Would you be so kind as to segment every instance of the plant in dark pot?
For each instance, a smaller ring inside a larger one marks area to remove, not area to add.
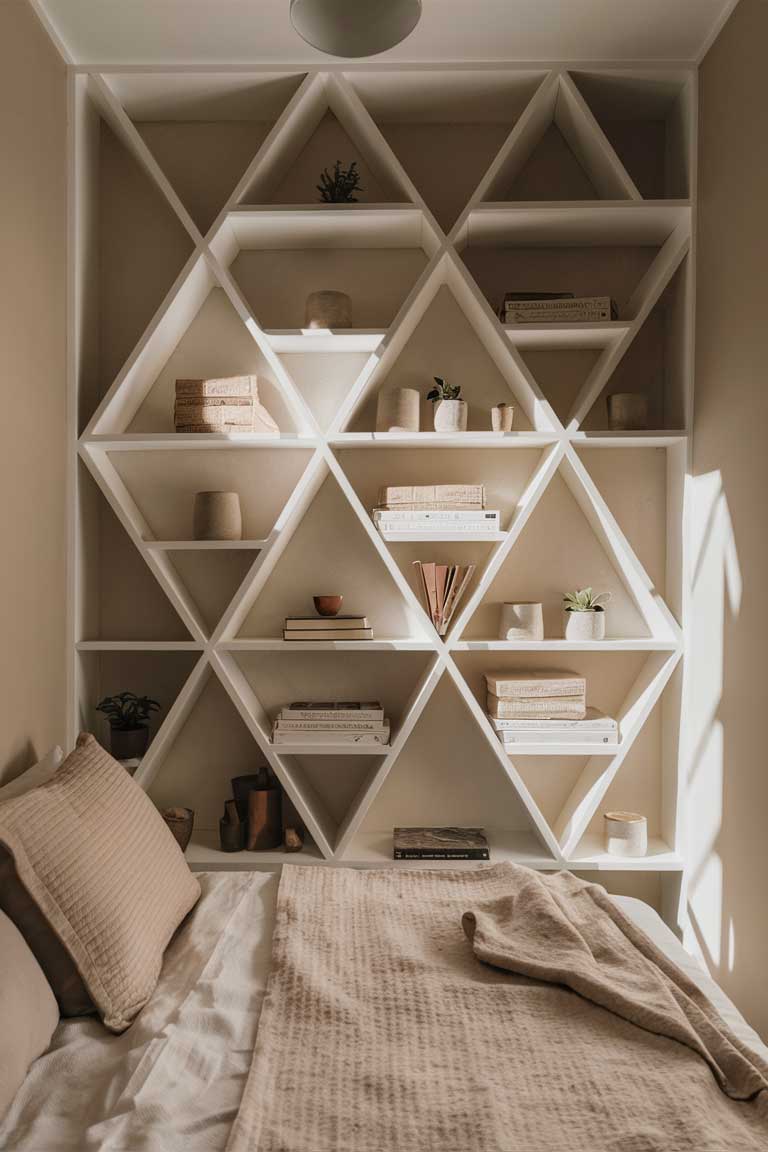
[[[119,760],[141,757],[146,752],[149,736],[148,723],[151,713],[160,709],[160,704],[147,696],[138,696],[131,692],[123,692],[113,696],[104,698],[97,706],[97,710],[105,714],[109,723],[111,752],[114,757]]]

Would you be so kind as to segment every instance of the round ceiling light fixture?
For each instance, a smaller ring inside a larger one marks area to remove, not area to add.
[[[401,42],[414,30],[421,16],[422,6],[421,0],[290,0],[290,16],[294,29],[306,42],[325,53],[342,57],[366,57],[381,53]]]

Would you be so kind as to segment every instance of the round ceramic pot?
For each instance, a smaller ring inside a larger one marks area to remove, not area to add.
[[[509,405],[504,404],[495,406],[491,409],[491,416],[492,430],[496,432],[509,433],[512,428],[514,413],[514,407]]]
[[[377,401],[376,432],[399,432],[403,433],[420,432],[420,395],[417,390],[408,388],[400,388],[379,393]]]
[[[343,602],[343,596],[339,594],[325,594],[313,596],[313,602],[315,609],[320,616],[325,617],[335,617],[340,610]]]
[[[464,400],[454,399],[456,400],[437,400],[433,402],[433,423],[435,432],[450,433],[458,433],[467,431],[468,407]]]
[[[607,408],[609,429],[613,431],[636,430],[645,430],[648,426],[648,401],[647,396],[641,393],[615,393],[607,397]]]
[[[162,811],[162,817],[178,844],[183,853],[186,849],[192,836],[195,812],[190,809],[173,807]]]
[[[542,603],[532,602],[521,602],[517,603],[503,603],[501,607],[501,618],[499,636],[501,640],[520,641],[540,641],[544,639],[543,608]]]
[[[193,524],[193,539],[198,540],[242,540],[242,516],[239,496],[237,492],[210,491],[196,493],[194,501]]]
[[[605,847],[607,852],[613,855],[628,857],[644,857],[647,853],[647,822],[646,817],[638,813],[616,811],[604,814]]]
[[[148,745],[149,733],[148,727],[144,726],[130,730],[122,730],[114,728],[110,728],[110,747],[112,756],[118,760],[123,760],[142,757],[146,751]]]
[[[317,328],[326,329],[347,328],[352,326],[351,300],[347,294],[339,291],[329,290],[312,292],[306,299],[305,312],[305,326],[310,329]]]
[[[574,641],[595,641],[605,639],[605,620],[606,614],[604,610],[591,610],[589,611],[567,611],[563,613],[564,619],[564,639]]]

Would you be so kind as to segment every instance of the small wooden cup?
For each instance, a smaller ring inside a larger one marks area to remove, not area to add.
[[[187,808],[174,807],[166,809],[162,812],[163,819],[183,852],[185,851],[191,838],[194,824],[195,811]]]
[[[320,616],[325,617],[333,617],[337,615],[342,606],[343,596],[335,594],[314,595],[313,600],[315,609]]]

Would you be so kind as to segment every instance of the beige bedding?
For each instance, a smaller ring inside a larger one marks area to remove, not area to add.
[[[768,1067],[735,1037],[698,990],[600,890],[564,873],[548,877],[508,863],[476,871],[440,872],[284,868],[279,891],[272,969],[248,1082],[228,1146],[229,1152],[570,1152],[733,1152],[768,1148]]]

